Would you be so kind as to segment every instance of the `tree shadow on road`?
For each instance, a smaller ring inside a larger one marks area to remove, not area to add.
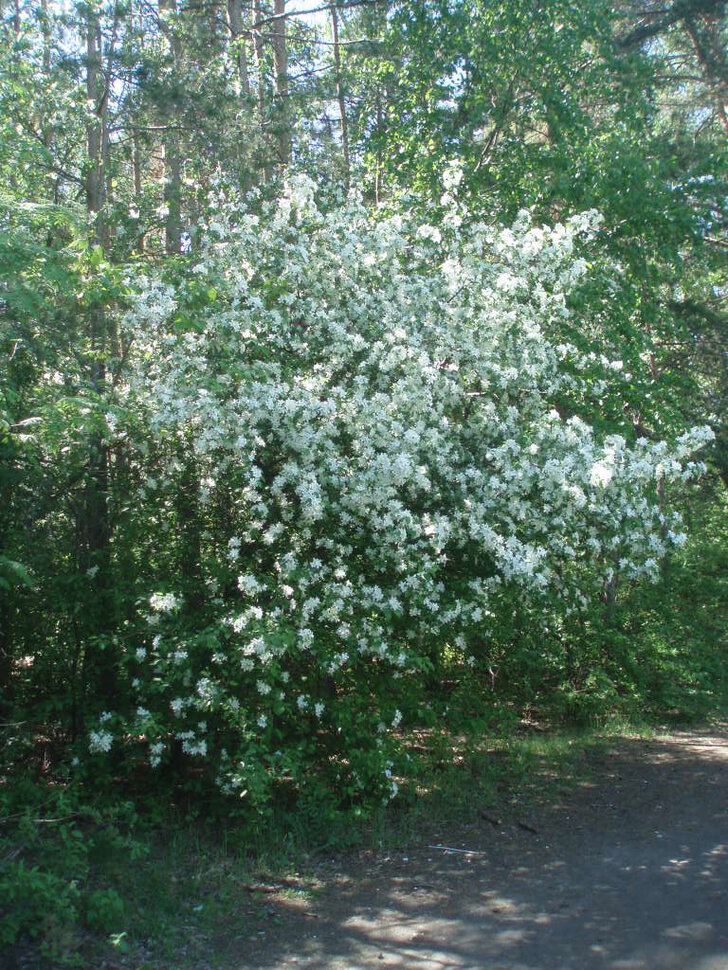
[[[323,967],[333,970],[386,967],[432,970],[439,968],[574,968],[716,970],[728,969],[728,731],[720,729],[707,736],[688,732],[661,740],[623,740],[606,749],[586,754],[590,776],[559,801],[530,803],[527,828],[518,822],[519,808],[512,805],[495,824],[481,819],[450,833],[446,839],[387,855],[363,855],[326,876],[324,891],[308,902],[277,898],[270,902],[281,923],[244,947],[245,957],[230,957],[229,967]]]

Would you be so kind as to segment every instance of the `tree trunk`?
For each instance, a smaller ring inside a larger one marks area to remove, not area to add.
[[[182,448],[179,455],[182,465],[182,474],[179,488],[176,497],[177,525],[179,560],[179,571],[187,609],[194,612],[202,607],[204,601],[201,568],[201,521],[198,497],[200,481],[194,455],[189,445],[186,451]]]
[[[618,584],[618,575],[615,570],[610,580],[605,580],[604,587],[604,601],[606,608],[606,620],[611,623],[615,618],[617,606]]]
[[[381,91],[378,87],[376,97],[377,133],[376,156],[375,179],[374,191],[375,197],[375,204],[379,205],[382,193],[382,183],[383,165],[382,148],[383,128],[384,126]]]
[[[99,17],[93,5],[89,5],[86,30],[87,66],[87,98],[91,111],[86,130],[88,166],[86,181],[87,207],[92,227],[92,240],[95,245],[103,247],[106,241],[106,233],[104,213],[105,201],[105,185],[102,148],[103,138],[103,122],[105,97],[103,86],[101,55],[101,35]]]
[[[78,564],[80,571],[95,570],[95,606],[86,613],[85,620],[89,637],[99,637],[113,623],[110,568],[111,560],[111,531],[107,501],[108,491],[108,451],[101,435],[95,432],[90,435],[83,501],[77,526]],[[87,150],[86,194],[92,245],[105,251],[108,246],[104,161],[104,120],[106,116],[107,86],[103,79],[101,27],[97,8],[91,4],[87,7],[86,36],[87,70],[86,82],[88,103],[92,108],[86,130]],[[90,313],[90,351],[89,374],[92,391],[97,396],[103,395],[106,383],[106,357],[108,324],[104,307],[92,306]],[[111,649],[102,647],[95,654],[95,671],[99,681],[95,686],[105,698],[111,699],[115,693],[116,675],[115,658]]]
[[[169,254],[176,254],[180,252],[182,231],[181,204],[181,188],[182,182],[179,122],[178,95],[175,89],[174,99],[169,112],[169,125],[166,131],[163,145],[165,166],[164,201],[166,209],[165,222],[165,251]],[[182,56],[182,52],[176,24],[177,10],[176,0],[159,0],[159,4],[161,29],[169,44],[175,75],[179,72]]]
[[[13,686],[12,676],[14,655],[12,638],[11,619],[13,613],[11,595],[11,590],[0,587],[0,717],[10,717],[13,707],[11,698]],[[7,549],[6,536],[11,519],[11,496],[17,482],[15,449],[13,443],[7,441],[0,443],[0,484],[4,501],[0,507],[0,550]]]
[[[135,131],[132,135],[132,159],[133,175],[134,197],[137,202],[141,201],[142,187],[142,175],[141,152],[138,135]]]
[[[51,61],[51,26],[48,5],[48,0],[41,0],[40,8],[41,30],[43,38],[43,48],[42,61],[43,73],[46,78],[50,77]]]
[[[262,7],[261,0],[254,0],[254,26],[252,31],[254,46],[257,75],[257,95],[258,99],[259,119],[262,126],[265,112],[265,77],[264,54],[263,42],[261,29],[262,13]]]
[[[284,167],[289,164],[291,152],[291,137],[289,128],[287,58],[285,0],[274,0],[273,31],[272,43],[276,94],[276,118],[278,157],[279,164]]]
[[[336,91],[340,117],[342,151],[344,162],[345,186],[348,193],[350,185],[350,162],[348,128],[345,98],[341,70],[341,65],[338,24],[338,18],[335,4],[332,2],[330,8],[331,19]]]
[[[241,0],[228,0],[227,5],[228,22],[231,36],[231,45],[235,54],[242,94],[246,99],[250,97],[250,81],[248,71],[246,46],[245,29],[242,12]]]
[[[700,27],[697,19],[686,19],[685,26],[694,48],[707,85],[710,90],[716,114],[719,120],[724,133],[728,134],[728,63],[720,39],[720,23],[716,19],[705,16],[700,19]]]
[[[257,94],[258,112],[262,143],[264,147],[262,163],[263,182],[269,181],[272,174],[272,168],[269,162],[268,153],[265,149],[268,141],[266,134],[266,88],[264,50],[261,26],[263,13],[261,0],[254,0],[253,14],[254,24],[252,32],[253,38],[257,76]]]
[[[130,92],[129,99],[129,114],[131,121],[131,136],[132,144],[131,159],[133,186],[133,197],[137,206],[141,206],[142,188],[142,152],[138,130],[141,114],[135,95]],[[133,2],[129,6],[129,23],[128,28],[132,36],[138,31],[140,38],[140,48],[143,53],[146,48],[144,33],[144,22],[141,8],[137,11]],[[143,237],[139,244],[139,249],[143,250]]]

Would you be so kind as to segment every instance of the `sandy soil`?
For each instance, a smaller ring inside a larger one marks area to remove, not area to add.
[[[231,970],[293,968],[356,970],[360,968],[530,970],[607,968],[611,970],[728,970],[728,725],[707,733],[685,732],[660,740],[622,740],[609,750],[589,756],[582,783],[560,802],[511,806],[459,830],[428,835],[406,852],[362,855],[321,871],[316,893],[297,893],[288,887],[265,887],[264,902],[269,918],[261,929],[243,938],[221,940],[214,964]]]

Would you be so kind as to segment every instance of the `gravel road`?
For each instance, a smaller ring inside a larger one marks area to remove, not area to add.
[[[476,822],[396,854],[364,854],[324,874],[319,891],[312,895],[273,893],[265,900],[273,917],[265,929],[230,954],[230,968],[326,968],[332,970],[395,968],[402,970],[476,970],[602,970],[728,970],[728,725],[701,732],[685,732],[657,740],[620,740],[610,749],[586,756],[584,780],[558,803],[534,802]]]

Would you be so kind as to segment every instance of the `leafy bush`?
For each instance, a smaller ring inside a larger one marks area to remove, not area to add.
[[[76,923],[80,894],[75,880],[42,870],[36,866],[26,867],[23,860],[6,862],[0,875],[0,948],[9,946],[24,936],[41,940],[52,947],[57,932]]]
[[[286,791],[294,802],[307,787],[334,792],[340,803],[358,809],[393,797],[398,725],[421,709],[424,685],[439,681],[445,659],[454,673],[490,671],[511,627],[516,638],[527,616],[530,640],[582,613],[619,579],[657,578],[659,558],[685,541],[678,514],[668,512],[661,497],[666,483],[685,483],[703,470],[690,457],[712,434],[703,428],[684,433],[671,444],[598,432],[580,416],[628,380],[619,363],[559,340],[572,292],[586,276],[587,264],[577,252],[599,228],[592,214],[550,229],[534,227],[524,212],[509,230],[471,222],[456,200],[458,173],[450,173],[444,213],[437,226],[403,216],[375,219],[355,201],[326,213],[316,207],[312,182],[297,178],[281,200],[258,216],[221,207],[195,264],[181,282],[148,281],[125,323],[134,376],[125,392],[129,418],[109,417],[109,441],[124,442],[140,483],[135,508],[138,530],[168,537],[165,550],[153,553],[158,585],[149,591],[142,626],[126,633],[124,706],[102,713],[88,740],[90,753],[104,757],[123,751],[157,769],[166,764],[192,784],[214,779],[222,791],[262,814]]]
[[[89,897],[86,905],[85,920],[89,928],[97,932],[108,934],[114,931],[118,932],[123,924],[124,914],[124,902],[116,890],[112,888],[95,890]]]

